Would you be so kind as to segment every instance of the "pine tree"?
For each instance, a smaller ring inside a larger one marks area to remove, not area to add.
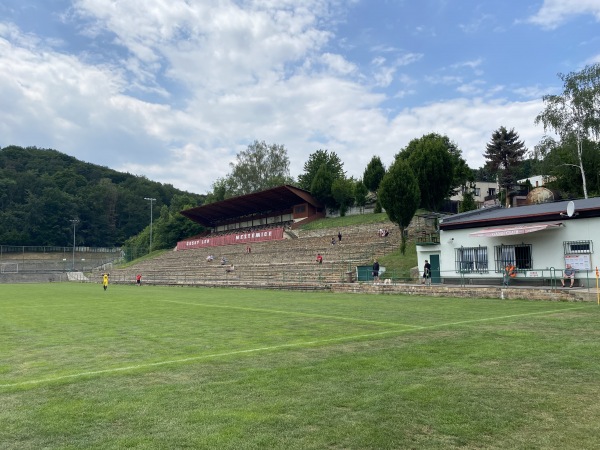
[[[497,130],[493,132],[491,141],[487,144],[484,156],[487,160],[486,166],[497,175],[500,189],[507,193],[512,189],[516,182],[516,171],[527,150],[523,142],[519,140],[518,134],[512,128],[509,132],[503,125]],[[508,194],[505,199],[508,207],[509,197]]]

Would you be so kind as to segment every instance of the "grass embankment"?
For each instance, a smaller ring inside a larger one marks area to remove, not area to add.
[[[410,270],[417,266],[417,255],[415,241],[409,240],[406,247],[406,251],[404,255],[398,250],[392,252],[378,257],[380,265],[387,268],[383,278],[391,277],[395,279],[410,279]],[[312,230],[331,229],[336,231],[330,234],[336,235],[339,228],[343,232],[343,228],[363,224],[369,224],[385,222],[389,221],[386,213],[378,213],[376,214],[367,214],[330,218],[324,218],[307,224],[300,229],[305,230]],[[396,226],[392,231],[394,233],[401,233]]]

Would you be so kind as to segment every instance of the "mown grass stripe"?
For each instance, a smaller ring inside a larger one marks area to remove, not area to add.
[[[320,340],[283,344],[275,346],[263,347],[204,355],[194,356],[183,358],[136,365],[82,372],[73,374],[26,381],[16,383],[0,384],[0,388],[8,388],[47,383],[90,376],[130,371],[167,365],[184,363],[206,359],[219,358],[230,356],[292,348],[306,347],[325,344],[333,342],[350,341],[392,334],[399,334],[414,331],[419,331],[466,324],[515,318],[527,317],[537,315],[547,315],[569,311],[584,309],[586,306],[575,307],[552,310],[485,318],[438,324],[401,330],[396,329],[392,330],[386,330],[379,332],[348,336],[344,336]]]

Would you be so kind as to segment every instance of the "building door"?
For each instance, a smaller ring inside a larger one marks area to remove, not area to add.
[[[440,255],[438,254],[430,254],[429,259],[431,267],[431,282],[434,283],[441,283],[440,260]]]

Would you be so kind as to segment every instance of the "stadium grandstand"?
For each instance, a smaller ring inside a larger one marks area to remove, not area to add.
[[[381,255],[398,248],[400,239],[398,232],[384,238],[378,232],[382,227],[391,229],[395,226],[389,221],[366,225],[342,228],[343,240],[338,237],[339,230],[304,231],[299,229],[304,224],[325,217],[325,207],[306,191],[289,185],[284,185],[255,193],[237,197],[182,211],[182,215],[209,229],[204,233],[178,242],[174,252],[168,252],[150,260],[142,261],[129,268],[111,271],[111,281],[117,283],[131,283],[138,272],[143,275],[143,283],[154,284],[197,285],[303,289],[326,289],[333,283],[344,282],[356,277],[356,267],[371,265],[374,255]],[[324,258],[322,264],[315,261],[318,253]]]
[[[324,206],[319,202],[307,191],[288,185],[284,185],[254,193],[236,197],[182,211],[182,215],[208,228],[207,232],[190,238],[178,243],[177,250],[183,250],[239,243],[250,243],[282,239],[287,231],[325,216]],[[295,237],[294,233],[288,232],[290,237]]]

